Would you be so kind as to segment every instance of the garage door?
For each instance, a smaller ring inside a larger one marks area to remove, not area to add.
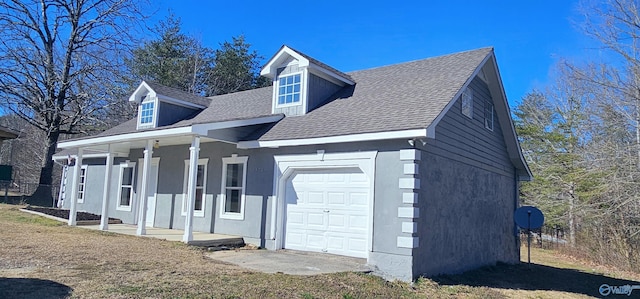
[[[297,250],[322,252],[363,258],[367,258],[367,246],[370,185],[367,176],[358,168],[340,168],[309,171],[300,171],[296,173],[286,183],[285,222],[285,248]]]

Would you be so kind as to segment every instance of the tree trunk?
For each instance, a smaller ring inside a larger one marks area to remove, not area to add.
[[[572,181],[570,184],[569,197],[568,217],[569,233],[569,242],[571,246],[575,246],[575,233],[576,229],[575,218],[575,213],[574,209],[575,205],[575,185]]]
[[[47,147],[44,164],[40,172],[39,184],[34,193],[30,197],[28,201],[29,204],[49,207],[54,205],[53,199],[52,188],[53,171],[54,163],[52,158],[55,152],[60,134],[57,130],[49,134]]]

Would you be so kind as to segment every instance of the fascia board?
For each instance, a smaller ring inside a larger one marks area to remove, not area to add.
[[[413,129],[409,130],[371,133],[355,134],[337,136],[299,139],[264,141],[254,140],[256,141],[242,141],[238,143],[237,147],[241,149],[262,148],[273,148],[289,146],[297,146],[322,144],[341,143],[369,141],[414,138],[419,138],[426,137],[426,129]]]
[[[110,136],[91,138],[61,142],[58,144],[58,148],[76,148],[85,146],[107,144],[112,143],[132,141],[145,140],[162,137],[188,135],[192,135],[191,126],[185,127],[139,132]]]

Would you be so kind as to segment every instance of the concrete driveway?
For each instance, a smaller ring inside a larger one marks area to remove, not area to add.
[[[366,259],[347,257],[323,253],[304,252],[288,250],[280,250],[276,251],[260,249],[262,250],[230,250],[211,252],[206,255],[213,259],[237,265],[246,268],[267,273],[280,273],[296,275],[312,275],[328,273],[347,272],[371,272],[371,268],[366,265]]]

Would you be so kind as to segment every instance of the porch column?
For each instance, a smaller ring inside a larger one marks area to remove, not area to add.
[[[187,212],[184,229],[183,242],[186,243],[193,240],[193,232],[192,234],[193,226],[193,220],[195,200],[197,172],[199,153],[200,137],[196,136],[193,138],[190,150],[189,171],[187,193]]]
[[[107,151],[106,161],[105,166],[104,188],[103,192],[102,209],[100,226],[100,230],[104,231],[108,230],[108,223],[109,217],[108,213],[109,209],[110,184],[111,179],[111,175],[113,164],[113,155],[109,144]]]
[[[151,160],[153,152],[153,140],[148,140],[144,152],[143,166],[141,188],[140,196],[139,215],[138,220],[137,235],[141,236],[146,234],[146,215],[148,195],[147,196],[148,190],[148,179],[150,175],[149,173],[151,168]]]
[[[68,226],[76,226],[77,222],[76,220],[77,216],[77,203],[78,189],[80,180],[82,164],[83,154],[83,148],[78,148],[74,171],[73,182],[71,186],[70,212],[68,222]]]

